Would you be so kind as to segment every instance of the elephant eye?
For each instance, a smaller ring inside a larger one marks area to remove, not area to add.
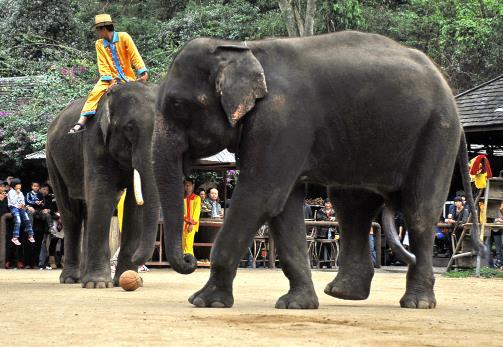
[[[131,132],[130,133],[134,131],[134,125],[130,122],[128,123],[124,126],[124,130],[127,132]]]

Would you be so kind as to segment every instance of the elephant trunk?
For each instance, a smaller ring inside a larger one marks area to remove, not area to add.
[[[157,227],[159,219],[160,203],[150,158],[150,156],[139,158],[133,157],[133,162],[134,172],[132,185],[139,211],[140,223],[140,237],[138,247],[132,259],[133,263],[139,266],[145,264],[151,257],[153,253],[157,234]],[[137,151],[141,153],[149,153],[146,151]]]
[[[153,143],[154,159],[154,171],[158,187],[159,196],[161,197],[161,203],[164,221],[165,246],[166,250],[167,258],[171,266],[176,272],[184,274],[191,274],[197,267],[197,262],[194,256],[190,254],[183,254],[182,243],[183,217],[183,204],[184,192],[182,180],[183,178],[183,164],[182,157],[179,153],[179,149],[174,146],[166,146],[160,143],[157,138]]]

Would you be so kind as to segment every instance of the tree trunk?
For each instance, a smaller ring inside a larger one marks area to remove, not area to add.
[[[288,32],[289,37],[295,37],[299,36],[299,34],[297,26],[295,19],[294,12],[292,7],[288,0],[279,0],[278,2],[281,11],[285,17],[287,30]]]
[[[297,25],[297,29],[299,34],[299,36],[303,36],[304,32],[304,22],[300,13],[299,6],[299,4],[295,1],[297,0],[290,0],[291,7],[292,7],[295,19]]]
[[[316,8],[316,0],[308,0],[307,3],[306,8],[305,25],[304,29],[303,36],[312,36],[314,32],[314,19]]]
[[[316,0],[307,0],[306,10],[306,14],[305,19],[302,18],[299,7],[299,4],[297,0],[278,0],[279,7],[281,11],[285,17],[287,30],[290,37],[305,36],[312,36],[314,32],[314,18],[316,10]]]

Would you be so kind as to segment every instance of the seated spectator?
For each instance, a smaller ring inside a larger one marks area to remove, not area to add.
[[[40,190],[40,184],[37,182],[32,182],[32,187],[31,185],[32,190],[26,195],[26,210],[30,219],[31,224],[33,225],[34,216],[35,217],[42,219],[45,223],[44,227],[46,232],[48,232],[50,225],[47,224],[46,217],[48,215],[43,213],[44,207],[44,197]]]
[[[10,211],[8,205],[7,192],[3,181],[0,181],[0,216],[1,216],[6,213],[9,213]]]
[[[463,204],[463,200],[461,197],[457,196],[454,200],[454,205],[449,209],[449,213],[446,220],[446,223],[451,224],[457,224],[455,223],[463,224],[467,223],[468,217],[469,214],[468,209],[465,208]]]
[[[205,190],[201,188],[198,194],[201,200],[201,217],[211,217],[211,205],[208,204],[206,200],[207,198],[207,196]]]
[[[223,218],[223,213],[224,213],[219,201],[218,190],[215,188],[211,188],[209,191],[209,196],[210,197],[205,200],[205,206],[210,209],[211,213],[211,218]]]
[[[21,244],[19,240],[20,234],[20,228],[23,223],[28,236],[28,241],[35,244],[34,234],[30,220],[26,212],[25,199],[24,195],[21,191],[22,185],[20,179],[12,179],[10,183],[11,189],[8,194],[8,202],[9,208],[13,216],[15,222],[13,232],[13,236],[11,240],[14,244],[18,246]]]

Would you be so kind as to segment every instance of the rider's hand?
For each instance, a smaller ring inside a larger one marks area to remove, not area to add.
[[[110,82],[110,83],[107,89],[108,90],[114,86],[116,83],[117,85],[117,83],[116,79],[112,79]]]
[[[147,81],[149,76],[148,77],[148,72],[145,71],[137,80],[137,81],[141,81],[145,82]]]

